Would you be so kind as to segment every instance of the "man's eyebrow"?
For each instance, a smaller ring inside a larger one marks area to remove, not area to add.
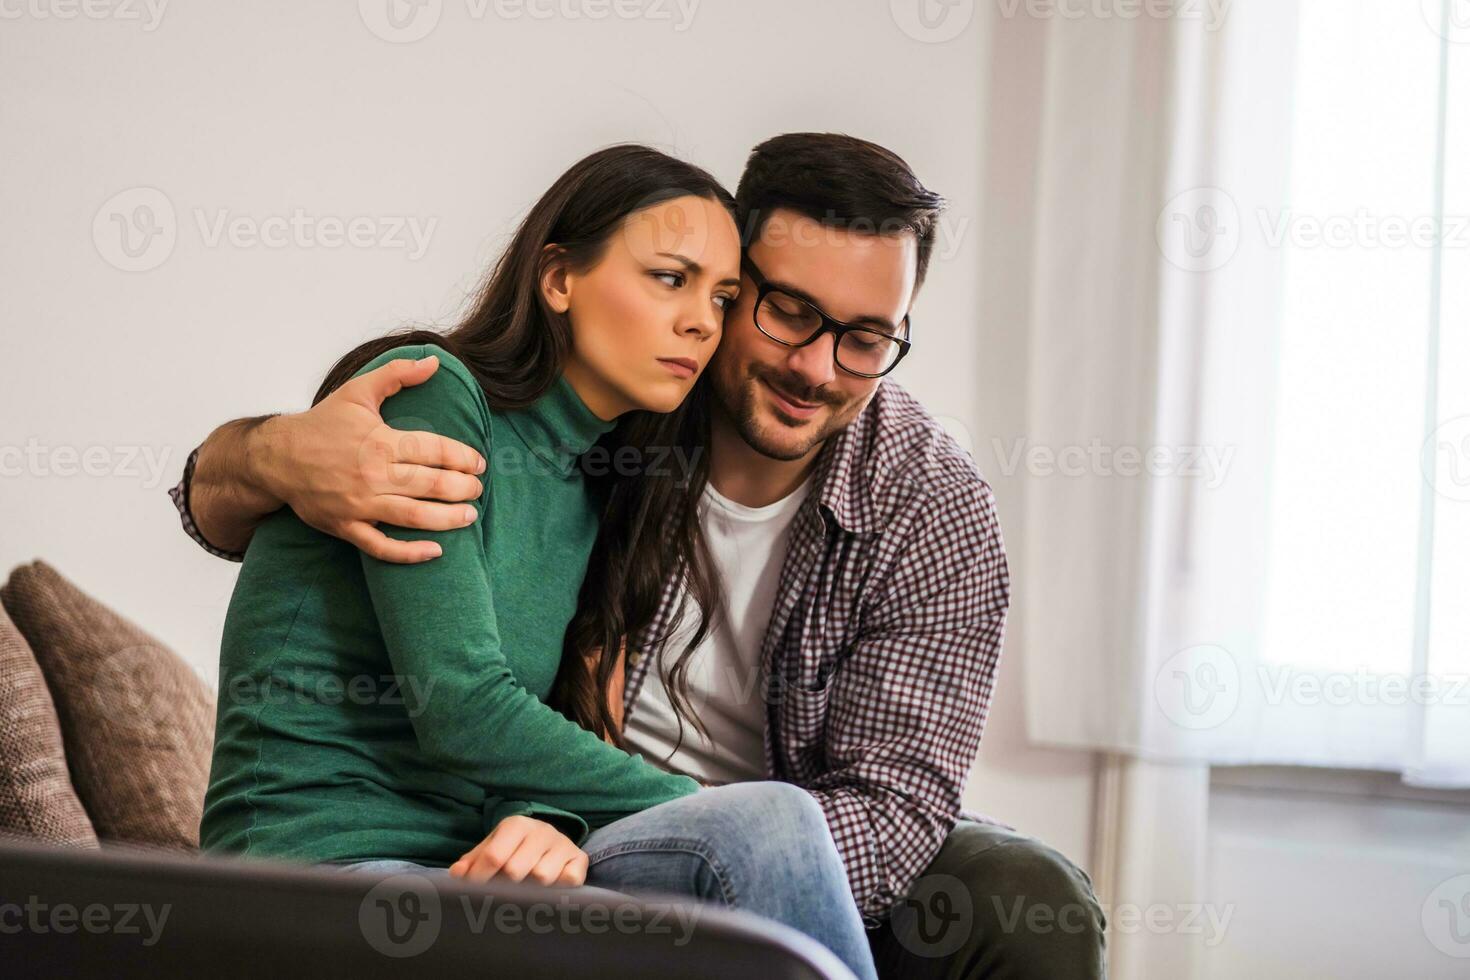
[[[804,301],[831,317],[822,305],[808,292],[790,283],[766,276],[766,283],[781,291]],[[891,333],[897,333],[897,328],[891,319],[876,315],[861,315],[850,320],[840,321],[854,325],[871,325]]]
[[[704,271],[703,266],[699,263],[679,253],[659,251],[656,255],[674,259],[682,263],[691,274],[697,275]],[[717,285],[740,287],[740,279],[736,277],[730,277],[720,281]]]

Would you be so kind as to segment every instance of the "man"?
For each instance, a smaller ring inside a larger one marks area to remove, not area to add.
[[[737,190],[738,220],[746,248],[744,277],[710,370],[714,397],[708,490],[700,514],[725,595],[725,610],[689,662],[689,692],[705,734],[681,727],[657,667],[682,651],[687,635],[666,630],[684,600],[680,581],[668,582],[657,621],[634,648],[625,689],[627,742],[650,759],[710,783],[772,778],[800,785],[822,805],[886,976],[1101,977],[1104,921],[1086,876],[1056,851],[991,821],[959,818],[963,785],[977,752],[1000,650],[1010,585],[991,491],[967,456],[904,390],[884,379],[912,344],[908,311],[928,268],[942,203],[894,153],[866,141],[831,134],[787,134],[755,148]],[[284,503],[308,523],[389,562],[433,560],[433,542],[390,540],[375,523],[443,531],[473,522],[473,510],[457,503],[479,496],[484,462],[473,449],[430,434],[403,435],[385,427],[377,411],[385,397],[426,379],[434,368],[404,360],[350,382],[304,414],[232,421],[215,432],[191,458],[175,497],[187,530],[214,553],[238,560],[256,523]]]

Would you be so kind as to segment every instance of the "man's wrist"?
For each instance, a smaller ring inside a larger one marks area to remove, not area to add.
[[[247,420],[241,432],[241,477],[243,482],[265,511],[271,511],[286,504],[283,484],[279,476],[286,468],[282,463],[289,458],[293,415],[273,414]]]

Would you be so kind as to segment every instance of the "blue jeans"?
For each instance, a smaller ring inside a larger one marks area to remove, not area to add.
[[[861,980],[876,980],[877,975],[863,924],[851,894],[844,868],[820,806],[805,790],[781,782],[749,782],[708,789],[637,813],[594,831],[581,847],[589,856],[588,886],[636,894],[690,897],[759,915],[806,934],[828,948]],[[402,861],[384,860],[354,864],[360,870],[399,871],[414,867]]]

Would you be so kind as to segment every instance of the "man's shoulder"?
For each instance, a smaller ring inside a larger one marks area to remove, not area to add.
[[[987,500],[991,488],[969,453],[956,439],[912,394],[893,382],[882,383],[857,423],[865,427],[854,447],[859,451],[853,476],[865,485],[881,519],[892,517],[894,510],[942,500],[955,502]]]

